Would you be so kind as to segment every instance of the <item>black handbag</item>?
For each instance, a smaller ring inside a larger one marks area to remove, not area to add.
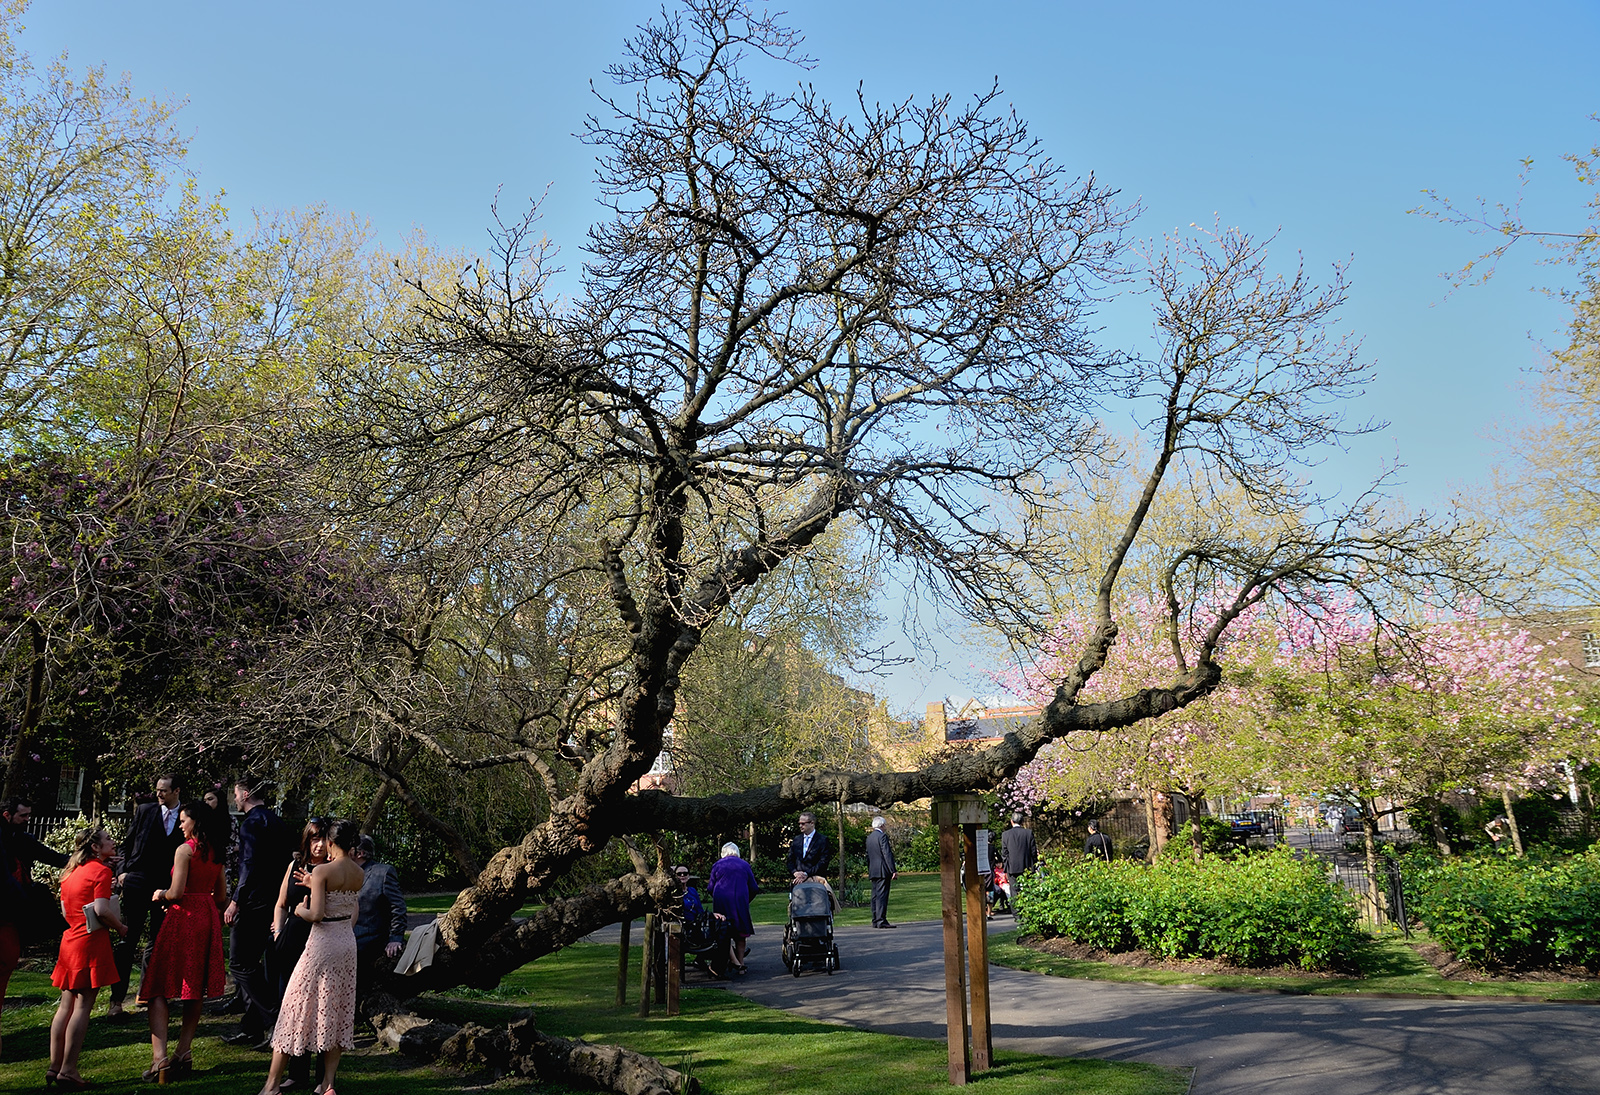
[[[24,894],[22,916],[15,922],[23,945],[34,945],[49,941],[58,941],[68,926],[55,893],[46,885],[30,879],[23,882]]]

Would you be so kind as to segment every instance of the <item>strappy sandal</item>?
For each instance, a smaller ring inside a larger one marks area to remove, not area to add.
[[[192,1052],[180,1056],[172,1057],[170,1065],[170,1079],[177,1080],[186,1078],[193,1074],[193,1063]]]
[[[172,1067],[171,1057],[163,1057],[160,1061],[154,1062],[150,1068],[141,1073],[140,1080],[145,1083],[165,1083]]]

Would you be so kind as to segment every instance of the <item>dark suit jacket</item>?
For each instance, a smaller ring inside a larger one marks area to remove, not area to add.
[[[364,881],[359,896],[359,914],[354,928],[358,950],[384,947],[389,943],[404,943],[407,920],[406,904],[399,886],[397,873],[391,865],[378,862],[363,863]]]
[[[138,805],[121,849],[123,858],[119,872],[153,883],[170,877],[176,850],[184,840],[180,826],[175,822],[171,836],[165,832],[162,821],[162,809],[159,801]]]
[[[1001,842],[1003,863],[1009,876],[1014,879],[1032,869],[1037,861],[1037,853],[1034,835],[1028,828],[1014,824],[1003,833]]]
[[[786,860],[786,869],[791,874],[804,869],[807,875],[821,875],[825,877],[831,862],[831,854],[826,836],[819,830],[813,829],[809,851],[803,854],[804,835],[797,835],[792,842]]]
[[[269,907],[275,904],[282,878],[293,855],[291,834],[277,814],[264,805],[252,808],[241,822],[239,833],[240,844],[238,878],[232,899],[243,907]]]
[[[874,829],[866,837],[866,846],[869,879],[891,878],[897,871],[896,863],[890,842],[885,832],[880,829]]]

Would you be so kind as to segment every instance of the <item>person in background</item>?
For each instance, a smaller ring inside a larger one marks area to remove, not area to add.
[[[1101,832],[1096,822],[1091,821],[1088,825],[1088,833],[1083,846],[1083,854],[1087,857],[1108,862],[1112,860],[1114,852],[1112,840],[1109,836]]]
[[[831,854],[826,836],[816,830],[816,817],[811,811],[803,811],[798,818],[800,832],[792,841],[786,860],[786,868],[792,876],[794,882],[798,883],[815,876],[825,880],[831,860]]]
[[[875,816],[871,823],[872,828],[866,839],[866,847],[869,878],[871,882],[871,910],[873,927],[886,929],[897,927],[887,920],[887,908],[892,880],[897,877],[897,867],[891,844],[885,830],[886,820],[881,816]]]
[[[327,840],[330,823],[324,818],[312,818],[302,829],[300,846],[284,875],[274,910],[272,926],[273,941],[268,953],[268,976],[276,999],[280,999],[309,939],[311,924],[292,915],[292,910],[309,898],[309,873],[328,859]],[[309,1087],[313,1060],[310,1056],[297,1056],[289,1059],[289,1079],[296,1085]]]
[[[183,805],[178,818],[185,840],[175,853],[170,883],[153,892],[152,900],[169,904],[138,990],[138,999],[148,1006],[153,1065],[140,1077],[146,1082],[165,1082],[187,1076],[192,1070],[192,1044],[206,998],[220,996],[225,983],[220,910],[228,898],[223,863],[225,831],[215,813],[198,800]],[[177,1052],[168,1056],[170,1003],[180,1001],[182,1018]]]
[[[116,852],[115,841],[103,828],[91,827],[79,831],[61,883],[61,902],[68,928],[62,937],[58,957],[50,980],[62,993],[50,1026],[50,1059],[45,1075],[46,1086],[56,1083],[66,1090],[80,1090],[88,1086],[79,1073],[78,1062],[98,990],[119,980],[119,971],[110,936],[112,930],[125,937],[129,929],[112,909],[113,874],[109,864]],[[85,907],[91,907],[103,926],[89,932]]]
[[[1017,810],[1011,816],[1011,823],[1001,839],[1002,861],[1009,879],[1008,901],[1014,906],[1016,890],[1022,875],[1032,870],[1037,862],[1037,850],[1034,833],[1023,825],[1023,813]]]
[[[33,914],[43,898],[48,898],[52,907],[55,901],[32,877],[34,862],[42,862],[54,867],[65,867],[69,856],[52,850],[25,830],[32,813],[30,802],[14,797],[0,804],[0,878],[0,1014],[2,1014],[5,994],[11,975],[19,966],[23,944],[34,941],[42,926],[33,922]]]
[[[122,860],[116,881],[121,893],[122,912],[128,931],[115,949],[119,978],[111,989],[107,1015],[114,1020],[123,1017],[125,1000],[136,953],[140,956],[141,969],[148,961],[148,950],[140,946],[147,919],[149,924],[148,938],[152,944],[159,933],[164,915],[163,907],[150,901],[153,890],[165,886],[170,878],[176,850],[185,841],[178,824],[180,804],[180,785],[173,775],[162,775],[155,780],[155,801],[138,805],[122,845]]]
[[[393,865],[376,861],[376,846],[373,836],[361,835],[357,843],[354,858],[365,874],[359,897],[359,913],[355,925],[357,952],[358,999],[369,990],[379,954],[394,960],[403,950],[407,925],[407,906],[399,885],[398,874]]]
[[[733,971],[740,974],[747,973],[745,962],[749,938],[754,932],[749,903],[759,891],[759,886],[749,862],[740,857],[737,843],[729,842],[721,847],[720,857],[709,873],[708,883],[712,896],[715,915],[726,923],[733,946]]]
[[[223,915],[223,922],[232,926],[229,964],[244,1008],[239,1031],[222,1039],[229,1044],[267,1048],[266,1040],[276,1016],[277,995],[266,974],[265,954],[271,938],[272,916],[280,881],[292,855],[292,835],[277,814],[265,805],[265,785],[244,775],[236,780],[233,791],[236,806],[241,814],[239,871],[231,900]]]

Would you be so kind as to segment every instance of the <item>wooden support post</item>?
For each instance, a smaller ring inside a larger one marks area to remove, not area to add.
[[[630,951],[631,920],[625,920],[621,923],[618,967],[616,989],[616,1006],[620,1008],[626,1006],[626,989]]]
[[[978,872],[977,823],[965,822],[962,826],[966,867],[964,879],[966,900],[968,977],[971,997],[970,1013],[972,1052],[972,1070],[978,1072],[990,1069],[993,1063],[992,1039],[990,1018],[989,973],[987,946],[987,910],[982,877]]]
[[[638,1014],[640,1018],[647,1018],[650,1013],[650,999],[652,979],[652,969],[654,954],[655,914],[645,914],[644,921],[642,948],[640,1002]]]
[[[669,922],[666,926],[667,935],[666,974],[666,1015],[675,1016],[679,1014],[679,994],[681,970],[683,958],[682,944],[683,940],[681,923]]]
[[[970,1067],[964,973],[959,873],[960,855],[957,803],[939,798],[934,805],[935,819],[939,827],[939,837],[947,1028],[948,1064],[950,1083],[962,1087],[968,1082]]]

